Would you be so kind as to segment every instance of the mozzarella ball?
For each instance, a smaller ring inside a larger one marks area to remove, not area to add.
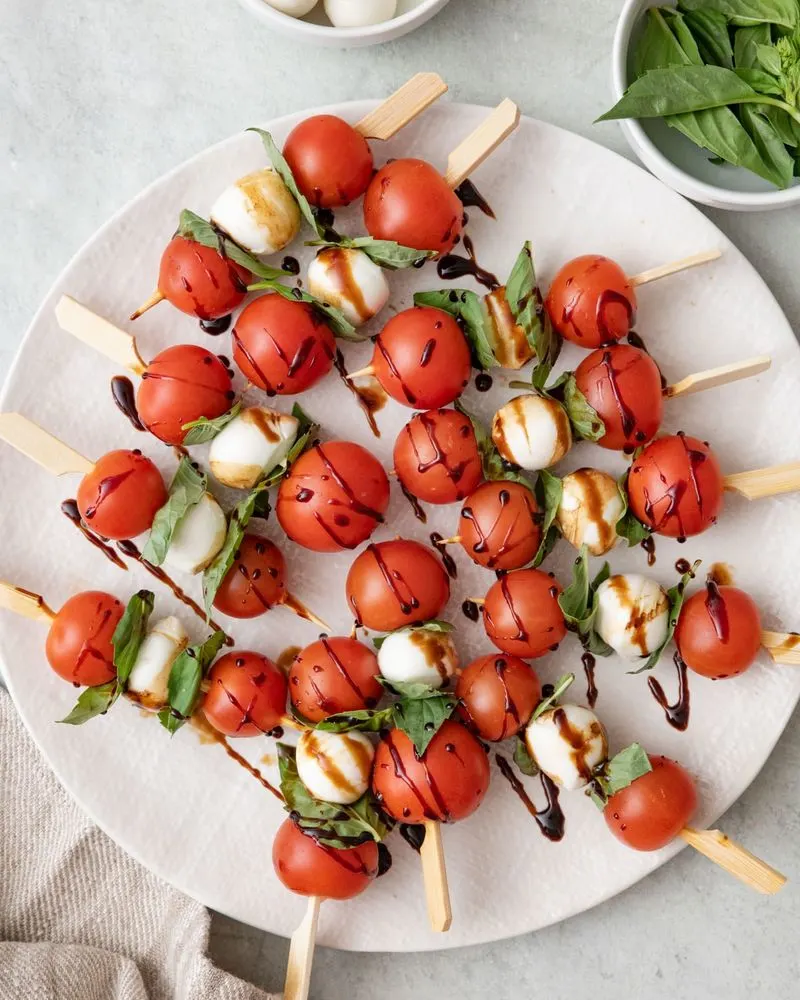
[[[332,24],[336,27],[362,27],[383,22],[389,20],[395,16],[397,5],[397,0],[324,0],[325,11]]]
[[[218,481],[233,488],[250,489],[277,466],[285,460],[297,436],[299,422],[296,417],[263,407],[249,407],[244,409],[220,431],[212,441],[209,452],[209,465],[212,473]]]
[[[390,291],[388,282],[382,269],[363,252],[357,249],[332,247],[321,250],[309,265],[307,278],[308,288],[311,294],[343,312],[347,320],[356,327],[361,326],[377,314],[388,302]]]
[[[300,229],[301,217],[298,205],[281,178],[273,169],[266,168],[247,175],[225,189],[213,205],[211,212],[211,221],[244,249],[256,255],[269,255],[281,250],[292,241]]]
[[[530,344],[523,328],[516,323],[507,300],[505,287],[501,287],[485,295],[485,300],[492,340],[492,349],[500,368],[518,370],[535,357],[535,353]]]
[[[265,0],[270,6],[283,13],[296,18],[302,17],[309,13],[316,5],[319,0]]]
[[[502,458],[530,472],[545,469],[561,460],[571,447],[572,439],[570,424],[565,410],[558,402],[531,393],[516,397],[505,404],[495,413],[492,425],[492,438]]]
[[[576,790],[587,785],[591,780],[594,769],[606,761],[608,748],[605,730],[597,716],[590,710],[582,706],[564,705],[544,712],[530,723],[526,729],[525,738],[528,751],[542,772],[566,790]]]
[[[227,520],[221,507],[210,493],[205,493],[199,502],[188,510],[178,523],[173,534],[164,562],[169,569],[192,574],[200,573],[211,563],[223,546],[227,530]]]
[[[594,621],[595,629],[602,639],[622,657],[632,660],[648,656],[662,645],[667,638],[669,615],[669,601],[666,593],[656,581],[639,574],[625,574],[610,577],[598,587],[595,598],[597,610]]]
[[[342,805],[354,803],[364,794],[369,786],[374,748],[368,737],[360,732],[337,733],[312,730],[307,730],[299,737],[296,752],[296,764],[300,779],[314,798]]]
[[[167,684],[173,662],[188,645],[188,636],[181,622],[175,616],[169,616],[157,622],[147,633],[139,649],[137,657],[128,679],[127,688],[128,697],[146,707],[155,710],[159,709],[168,703]]]
[[[624,505],[616,480],[608,474],[595,469],[583,468],[565,476],[562,481],[562,496],[556,517],[557,524],[564,538],[579,550],[584,543],[592,555],[599,556],[611,550],[619,539],[616,530],[616,525],[623,513]]]
[[[382,676],[391,683],[422,683],[438,689],[455,673],[458,666],[458,658],[451,634],[420,628],[418,629],[397,631],[386,636],[377,654],[379,669]]]

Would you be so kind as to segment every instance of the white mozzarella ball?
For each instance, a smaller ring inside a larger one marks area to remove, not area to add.
[[[300,210],[295,200],[279,175],[273,169],[265,168],[241,178],[222,192],[211,209],[211,221],[244,249],[256,255],[268,255],[279,251],[289,244],[298,233],[301,222]]]
[[[297,436],[299,422],[296,417],[263,407],[247,407],[226,425],[212,441],[209,452],[209,465],[212,473],[218,481],[233,488],[250,489],[278,465],[285,460]]]
[[[606,733],[598,717],[588,708],[570,704],[546,711],[528,725],[525,735],[528,751],[542,772],[566,790],[576,790],[587,785],[592,777],[593,770],[606,760],[608,750]]]
[[[532,393],[513,398],[496,412],[492,424],[492,439],[502,457],[528,471],[536,471],[548,468],[563,458],[572,445],[572,435],[568,417],[564,409],[557,401],[538,396]]]
[[[342,311],[349,322],[355,326],[361,326],[377,314],[388,302],[390,292],[389,285],[383,270],[362,251],[350,248],[326,248],[319,252],[309,265],[307,279],[309,292],[314,296]]]
[[[211,563],[223,546],[227,530],[227,522],[224,512],[214,497],[209,493],[205,493],[199,502],[188,510],[177,524],[168,548],[164,564],[171,569],[190,574],[199,573]]]
[[[639,574],[625,574],[610,577],[599,586],[596,593],[596,613],[593,626],[601,638],[621,656],[627,659],[635,659],[648,656],[662,645],[667,638],[669,615],[669,601],[666,593],[656,581]]]
[[[368,737],[360,732],[337,733],[311,730],[303,732],[299,739],[296,751],[296,764],[300,779],[314,798],[338,804],[350,804],[358,800],[369,787],[374,748]]]
[[[265,0],[272,7],[283,13],[296,18],[302,17],[309,13],[316,5],[319,0]]]
[[[492,350],[501,368],[518,370],[536,356],[522,327],[516,323],[507,300],[505,287],[501,287],[485,295],[485,303],[489,319],[489,327],[492,337]]]
[[[458,666],[458,656],[450,634],[421,628],[397,631],[386,636],[377,654],[380,673],[388,681],[394,683],[423,683],[435,688],[441,687],[455,672]]]
[[[188,636],[181,622],[175,616],[169,616],[157,622],[147,633],[139,649],[137,657],[128,679],[127,688],[128,696],[145,707],[156,710],[164,706],[168,703],[167,684],[172,664],[178,656],[188,645]]]
[[[362,27],[383,22],[389,20],[395,16],[397,5],[397,0],[324,0],[325,11],[332,24],[336,27]]]
[[[562,481],[562,495],[556,519],[564,538],[579,550],[584,543],[592,555],[598,556],[610,551],[619,539],[615,528],[625,508],[616,480],[607,473],[592,468],[583,468],[565,476]]]

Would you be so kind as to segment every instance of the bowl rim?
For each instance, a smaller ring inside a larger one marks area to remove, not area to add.
[[[637,119],[625,119],[620,121],[623,132],[632,148],[649,169],[678,191],[712,206],[719,206],[723,203],[733,207],[765,209],[800,203],[800,184],[786,189],[762,192],[746,192],[736,191],[701,180],[679,167],[665,155],[647,135]],[[612,88],[615,102],[622,97],[628,84],[627,76],[628,50],[634,25],[647,8],[656,5],[648,0],[625,0],[614,35],[612,51]],[[668,4],[669,0],[660,0]]]
[[[272,7],[267,0],[238,0],[242,5],[256,16],[274,24],[277,29],[302,36],[308,39],[340,39],[344,42],[372,38],[379,41],[385,32],[404,33],[403,29],[410,29],[414,22],[427,14],[431,14],[447,4],[450,0],[422,0],[417,6],[403,14],[373,25],[338,28],[332,25],[318,24],[288,15]]]

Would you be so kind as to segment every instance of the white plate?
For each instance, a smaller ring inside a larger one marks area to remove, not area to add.
[[[800,426],[800,355],[786,319],[754,269],[706,218],[644,171],[601,147],[549,125],[524,119],[517,134],[477,172],[476,181],[497,212],[497,223],[470,209],[470,227],[483,265],[506,276],[522,242],[531,237],[544,282],[565,259],[592,250],[617,258],[631,273],[717,245],[725,251],[721,262],[641,289],[639,329],[671,378],[754,354],[771,353],[773,370],[755,381],[668,404],[666,425],[712,440],[726,469],[736,470],[797,458],[788,429]],[[209,906],[271,932],[290,934],[305,906],[277,883],[270,860],[272,835],[282,817],[278,803],[215,746],[201,745],[187,728],[171,741],[157,724],[126,704],[80,729],[53,724],[70,707],[74,693],[50,672],[43,657],[44,630],[30,621],[3,616],[0,648],[9,684],[25,721],[62,782],[103,829],[154,872]],[[474,818],[444,830],[455,921],[446,937],[428,932],[417,859],[399,838],[393,838],[394,869],[358,900],[323,907],[319,942],[346,949],[401,951],[443,948],[498,939],[536,929],[595,905],[654,870],[679,848],[677,843],[657,854],[635,854],[613,839],[592,803],[580,794],[561,796],[567,816],[567,835],[559,845],[546,841],[496,770],[488,800]],[[152,290],[161,251],[183,206],[204,214],[221,186],[265,162],[258,138],[241,134],[203,153],[142,193],[84,247],[57,282],[31,326],[7,386],[3,408],[21,410],[91,457],[119,446],[142,447],[168,471],[175,466],[169,450],[133,431],[111,403],[108,387],[112,366],[57,329],[52,306],[65,291],[119,322]],[[762,661],[746,675],[723,684],[692,677],[692,720],[685,735],[669,729],[642,676],[628,676],[617,659],[598,663],[599,709],[616,749],[635,739],[681,760],[698,776],[702,802],[698,823],[711,823],[740,795],[764,763],[798,699],[800,673]],[[125,595],[152,580],[138,569],[123,575],[86,544],[59,513],[59,501],[74,492],[75,481],[56,481],[6,447],[1,447],[0,576],[41,592],[55,606],[81,588],[98,587]],[[685,545],[659,540],[655,576],[670,585],[677,557],[727,561],[761,606],[767,627],[797,626],[796,573],[800,501],[789,496],[752,505],[732,498],[718,527]],[[411,412],[391,403],[378,416],[384,435],[378,443],[334,374],[301,400],[325,425],[326,435],[350,437],[373,448],[388,468],[394,436]],[[340,632],[349,628],[342,583],[352,555],[311,555],[284,541],[292,589]],[[480,121],[486,109],[452,104],[438,106],[377,154],[379,159],[415,152],[443,166],[447,152]],[[313,641],[314,628],[280,609],[250,623],[230,623],[239,647],[258,647],[273,657],[288,645]],[[211,343],[191,320],[162,304],[136,324],[145,358],[170,343],[192,341],[229,351],[227,335]],[[458,609],[464,595],[485,592],[493,578],[457,553],[460,573],[450,608],[464,659],[491,650],[478,625],[469,624]],[[424,531],[397,490],[383,537],[400,533],[424,539],[429,529],[452,533],[458,508],[438,508]],[[579,645],[569,636],[558,653],[536,664],[544,682],[581,667]],[[412,288],[440,286],[432,267],[393,277],[395,307],[409,306]],[[623,459],[584,443],[564,462],[564,469],[592,462],[621,472]],[[507,396],[498,383],[485,397],[469,389],[466,401],[484,411]],[[550,566],[566,582],[574,552],[562,542]],[[638,549],[614,554],[614,568],[643,568],[645,555]],[[274,750],[269,741],[240,741],[254,762]],[[355,122],[372,104],[361,102],[329,109]],[[366,362],[370,346],[344,346],[352,369]],[[293,115],[271,124],[278,142],[303,115]],[[158,608],[191,617],[157,587]],[[676,685],[669,656],[657,672],[671,693]],[[361,229],[356,207],[338,218],[351,232]],[[580,677],[568,700],[583,701],[584,683]],[[563,363],[574,368],[579,354],[569,347]],[[280,539],[274,520],[267,533]]]

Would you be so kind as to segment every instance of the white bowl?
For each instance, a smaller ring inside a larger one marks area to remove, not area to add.
[[[685,137],[659,119],[635,120],[620,120],[621,127],[633,151],[645,166],[662,181],[686,197],[711,207],[743,211],[769,210],[800,204],[800,186],[797,182],[788,189],[780,190],[743,168],[713,165],[710,161],[710,153],[697,147]],[[667,5],[665,0],[626,0],[615,33],[612,56],[612,84],[614,103],[620,99],[632,78],[629,72],[629,61],[633,46],[641,30],[645,11],[650,7]]]
[[[323,0],[319,1],[313,10],[303,18],[294,18],[280,12],[264,0],[238,0],[243,6],[275,31],[299,40],[326,47],[360,47],[393,40],[414,30],[430,19],[447,4],[449,0],[399,0],[397,16],[387,21],[363,27],[337,28],[330,23],[324,12]]]

